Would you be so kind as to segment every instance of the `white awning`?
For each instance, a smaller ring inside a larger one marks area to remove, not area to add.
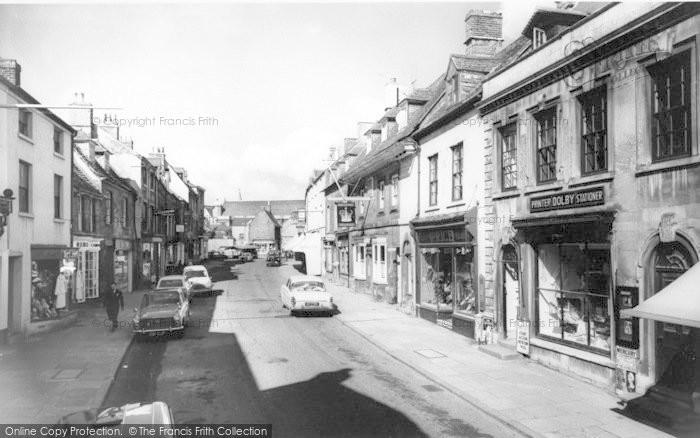
[[[663,289],[634,308],[621,311],[621,315],[648,319],[691,327],[700,328],[700,263],[697,263],[687,271]]]

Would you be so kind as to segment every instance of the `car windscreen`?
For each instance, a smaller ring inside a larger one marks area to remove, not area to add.
[[[325,291],[324,283],[320,282],[310,281],[305,281],[293,283],[292,282],[291,289],[305,291]]]
[[[178,287],[182,287],[183,285],[182,280],[176,279],[169,280],[165,279],[167,280],[162,280],[158,283],[158,287],[161,288]]]
[[[184,278],[202,277],[206,277],[204,271],[198,270],[191,270],[193,271],[188,271],[183,274],[186,277]]]
[[[168,292],[150,293],[143,296],[142,307],[152,306],[169,305],[176,305],[180,304],[179,293],[174,291],[172,292]]]

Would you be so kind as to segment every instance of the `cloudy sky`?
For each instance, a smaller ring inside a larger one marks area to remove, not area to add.
[[[366,2],[357,4],[263,3],[168,4],[138,4],[0,5],[0,57],[15,59],[22,65],[22,87],[44,104],[61,105],[73,102],[75,93],[84,93],[86,101],[98,106],[123,108],[114,112],[124,125],[120,134],[134,140],[136,150],[143,154],[164,146],[169,162],[187,168],[189,179],[207,189],[206,201],[209,205],[216,199],[254,199],[302,199],[312,170],[320,167],[331,146],[342,146],[344,137],[355,137],[357,121],[376,121],[382,114],[385,83],[394,76],[402,83],[426,86],[446,70],[449,53],[463,53],[464,17],[470,9],[502,10],[506,43],[519,34],[535,5],[512,2],[473,3],[467,2],[437,3]]]

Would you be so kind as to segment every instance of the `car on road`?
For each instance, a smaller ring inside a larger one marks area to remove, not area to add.
[[[106,428],[126,424],[147,424],[170,425],[174,424],[172,412],[168,405],[164,402],[160,401],[155,401],[151,403],[133,403],[118,407],[111,407],[105,408],[84,410],[63,416],[57,423],[58,426],[65,425],[91,425],[90,429]],[[99,435],[96,430],[90,435]]]
[[[225,259],[235,261],[240,261],[241,256],[240,251],[239,249],[234,246],[228,246],[226,247],[222,247],[221,251],[224,256]]]
[[[280,295],[283,306],[289,309],[292,316],[298,313],[309,313],[314,312],[326,313],[331,317],[335,309],[332,296],[327,290],[324,281],[320,278],[312,276],[302,275],[292,275],[280,289]]]
[[[147,291],[143,296],[140,308],[134,309],[135,315],[132,321],[133,333],[136,335],[145,335],[176,334],[178,337],[184,335],[185,328],[188,324],[190,320],[190,309],[189,302],[179,288]]]
[[[205,266],[201,265],[185,266],[183,272],[183,276],[189,284],[190,295],[194,295],[200,293],[212,293],[212,281]]]
[[[267,266],[281,266],[281,253],[278,251],[273,250],[269,252],[268,251],[267,260]]]
[[[255,257],[253,253],[251,252],[242,252],[241,257],[241,261],[246,262],[250,262],[254,261]]]
[[[155,288],[156,290],[177,288],[182,290],[183,294],[189,302],[191,299],[190,289],[190,285],[184,275],[168,275],[159,279],[159,280]]]

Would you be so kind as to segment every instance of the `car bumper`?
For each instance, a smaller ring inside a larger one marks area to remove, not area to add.
[[[165,328],[134,328],[133,331],[134,334],[166,334],[170,333],[177,332],[184,330],[184,324],[179,324],[181,325],[176,325]]]
[[[208,288],[206,285],[202,285],[196,284],[198,285],[193,285],[190,290],[190,295],[195,295],[201,293],[210,293],[214,287],[210,285]]]
[[[303,302],[297,302],[291,309],[292,311],[307,312],[324,312],[333,311],[334,307],[333,303],[327,302],[321,302],[316,305],[308,305]]]

